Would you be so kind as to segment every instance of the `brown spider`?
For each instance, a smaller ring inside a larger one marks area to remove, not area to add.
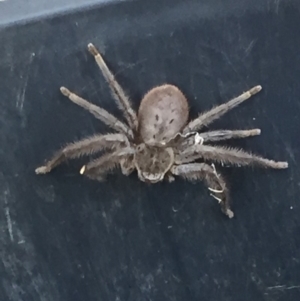
[[[137,169],[139,180],[150,183],[156,183],[165,179],[171,182],[175,179],[172,175],[184,177],[189,180],[205,180],[212,195],[220,203],[222,211],[231,219],[234,215],[229,206],[228,190],[224,179],[217,173],[213,164],[201,163],[193,163],[199,159],[240,166],[253,165],[278,169],[288,168],[288,162],[275,162],[237,149],[208,145],[209,142],[260,135],[260,129],[240,130],[221,130],[198,133],[199,130],[208,125],[261,90],[261,86],[257,86],[224,104],[217,106],[188,123],[189,111],[187,99],[177,87],[167,84],[153,88],[143,97],[137,114],[132,108],[129,100],[105,63],[101,55],[93,45],[89,43],[88,50],[93,55],[105,78],[119,107],[123,111],[128,125],[122,122],[105,110],[92,104],[63,87],[60,88],[61,92],[73,102],[87,110],[118,133],[96,135],[67,145],[56,153],[45,165],[34,170],[38,174],[45,174],[66,160],[96,153],[105,150],[110,150],[99,158],[81,167],[80,173],[90,178],[101,181],[107,172],[119,165],[123,174],[128,175],[135,169]]]

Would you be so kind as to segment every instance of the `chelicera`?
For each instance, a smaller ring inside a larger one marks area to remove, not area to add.
[[[104,76],[119,107],[124,113],[126,123],[119,120],[107,111],[85,100],[64,87],[60,88],[61,92],[73,102],[87,110],[112,129],[114,133],[95,135],[67,145],[55,153],[53,157],[42,166],[36,169],[36,174],[45,174],[68,159],[74,159],[85,155],[89,155],[104,151],[100,157],[88,163],[81,168],[80,173],[92,179],[101,181],[109,171],[119,166],[124,175],[128,175],[137,170],[138,177],[142,182],[155,183],[165,180],[173,181],[177,175],[188,180],[204,180],[213,197],[220,203],[222,212],[230,218],[234,216],[230,206],[227,186],[222,176],[218,174],[213,163],[229,164],[239,166],[245,166],[254,165],[267,168],[284,169],[288,167],[288,162],[277,162],[237,149],[212,145],[211,144],[217,141],[254,136],[261,133],[260,129],[234,130],[201,131],[205,127],[261,90],[261,86],[256,86],[239,96],[200,115],[196,119],[189,121],[189,108],[187,99],[181,91],[174,85],[166,84],[153,88],[142,98],[137,114],[133,109],[129,100],[109,69],[98,51],[93,44],[88,44],[88,50],[94,57]]]

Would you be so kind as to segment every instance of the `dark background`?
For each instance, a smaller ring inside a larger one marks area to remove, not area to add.
[[[113,1],[82,8],[81,2],[53,1],[53,8],[31,0],[26,7],[11,1],[0,2],[1,29],[0,34],[0,226],[0,300],[24,301],[127,301],[261,300],[292,301],[300,299],[300,209],[298,196],[300,181],[299,163],[300,89],[300,1],[227,0],[201,1]],[[210,127],[235,129],[262,128],[262,136],[229,143],[270,158],[289,161],[290,169],[282,171],[245,168],[228,168],[223,171],[230,184],[235,218],[228,220],[202,183],[194,184],[178,179],[174,184],[164,183],[148,186],[137,179],[136,175],[124,177],[118,171],[102,184],[81,177],[78,172],[82,162],[73,161],[44,176],[36,176],[33,170],[63,144],[97,132],[104,132],[108,129],[82,109],[73,104],[60,94],[59,87],[64,85],[120,117],[106,83],[86,47],[90,41],[102,51],[108,64],[131,97],[136,109],[143,94],[153,86],[168,82],[179,86],[189,99],[193,118],[202,110],[224,102],[257,84],[263,85],[263,91],[215,123]]]

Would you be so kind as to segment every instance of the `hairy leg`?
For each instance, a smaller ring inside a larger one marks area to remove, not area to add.
[[[123,174],[124,175],[128,176],[133,172],[135,168],[134,161],[134,155],[126,157],[125,158],[121,158],[120,162],[121,170]]]
[[[194,132],[192,131],[197,131],[213,122],[215,120],[219,118],[226,113],[246,100],[260,91],[261,91],[262,87],[260,86],[256,86],[251,89],[237,97],[224,104],[217,106],[210,110],[202,114],[197,118],[193,120],[184,128],[183,133]]]
[[[60,90],[63,95],[67,97],[73,102],[83,108],[87,110],[91,113],[98,119],[100,120],[107,125],[118,132],[124,133],[125,134],[132,138],[133,138],[133,133],[131,129],[126,125],[104,109],[93,104],[80,97],[66,88],[61,86]]]
[[[232,139],[244,138],[252,136],[260,135],[261,131],[260,129],[251,129],[249,130],[220,130],[212,131],[201,133],[199,135],[202,139],[203,137],[203,142],[213,142]]]
[[[235,215],[230,209],[228,194],[228,190],[227,190],[225,182],[221,175],[217,174],[215,169],[209,165],[204,163],[192,163],[190,164],[184,164],[172,167],[171,172],[175,175],[183,177],[189,180],[204,180],[208,186],[208,188],[212,193],[211,195],[220,202],[222,212],[231,218]]]
[[[260,129],[253,129],[249,130],[220,130],[205,132],[203,133],[191,132],[189,136],[186,137],[182,136],[181,140],[175,141],[177,144],[174,143],[174,146],[177,150],[177,152],[183,151],[189,147],[196,145],[201,144],[208,142],[214,142],[224,140],[243,138],[249,137],[252,136],[260,135],[261,131]]]
[[[114,149],[120,147],[125,147],[129,144],[128,140],[126,136],[122,134],[108,134],[104,135],[96,135],[67,145],[56,153],[44,166],[39,167],[34,171],[38,174],[44,174],[50,172],[54,168],[62,163],[68,159],[78,158],[84,155],[88,155],[93,154],[100,151],[104,149]]]
[[[287,162],[278,162],[260,157],[256,155],[238,149],[221,147],[216,146],[202,145],[194,145],[188,148],[176,156],[175,160],[177,164],[192,162],[198,159],[203,158],[201,159],[222,163],[227,163],[239,166],[255,165],[267,168],[282,169],[289,167]]]
[[[120,165],[122,160],[130,159],[128,158],[133,155],[134,150],[128,147],[121,150],[117,151],[113,153],[109,153],[105,154],[99,158],[83,166],[80,171],[80,174],[84,175],[92,179],[100,181],[103,181],[107,173],[115,168]]]
[[[171,172],[170,171],[166,173],[164,179],[165,180],[169,183],[171,183],[175,181],[175,178]]]
[[[113,75],[107,66],[103,58],[94,45],[90,43],[89,45],[88,43],[88,49],[90,52],[94,57],[105,78],[109,85],[114,96],[117,101],[118,105],[123,112],[132,130],[136,131],[138,123],[136,113],[132,108],[132,107],[128,98],[121,87],[115,79]]]

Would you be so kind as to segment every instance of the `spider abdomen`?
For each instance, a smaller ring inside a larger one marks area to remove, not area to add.
[[[144,97],[141,102],[138,113],[139,128],[139,132],[143,141],[150,144],[168,140],[174,137],[187,123],[189,112],[187,99],[179,89],[172,85],[168,84],[156,87],[149,91]]]

